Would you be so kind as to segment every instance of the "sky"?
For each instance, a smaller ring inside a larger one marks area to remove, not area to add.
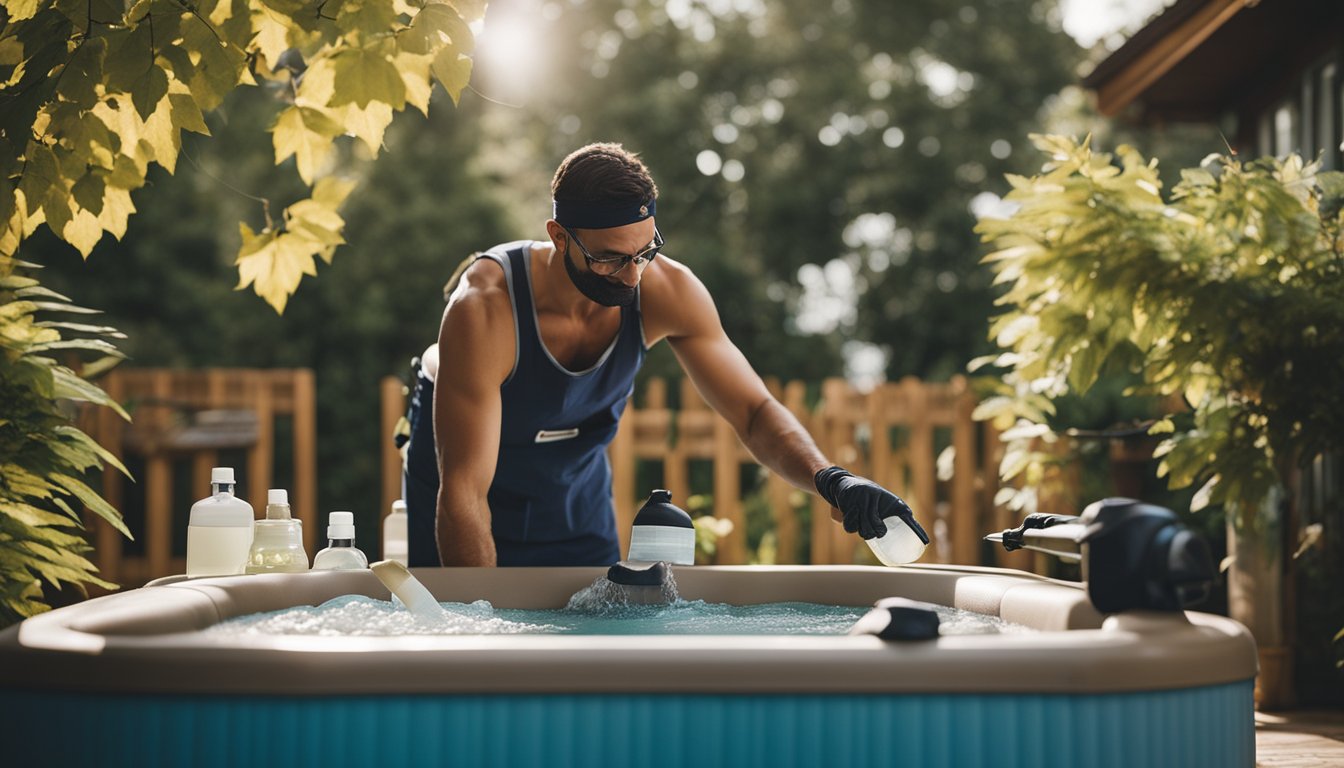
[[[1098,40],[1117,32],[1131,33],[1144,21],[1168,4],[1172,0],[1060,0],[1064,29],[1084,47],[1089,47]],[[1107,40],[1108,47],[1114,48],[1123,38]]]

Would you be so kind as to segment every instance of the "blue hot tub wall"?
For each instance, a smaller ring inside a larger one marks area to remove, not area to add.
[[[703,695],[645,694],[265,697],[234,696],[100,695],[0,690],[0,756],[12,766],[318,766],[571,766],[775,768],[794,766],[995,766],[1003,768],[1248,767],[1254,763],[1252,682],[1244,682],[1188,689],[1114,694]]]

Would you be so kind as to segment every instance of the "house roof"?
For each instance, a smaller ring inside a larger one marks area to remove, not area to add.
[[[1083,78],[1084,86],[1096,92],[1101,113],[1113,116],[1133,104],[1140,104],[1144,119],[1210,121],[1228,110],[1268,100],[1297,72],[1344,37],[1344,4],[1333,0],[1177,0]]]

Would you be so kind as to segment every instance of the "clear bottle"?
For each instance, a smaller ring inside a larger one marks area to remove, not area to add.
[[[288,573],[309,571],[309,561],[303,545],[303,531],[301,521],[293,518],[285,489],[269,489],[266,518],[255,521],[253,541],[245,571],[250,574],[275,572]]]
[[[253,537],[254,510],[250,504],[234,495],[235,480],[233,467],[216,467],[211,470],[212,495],[193,504],[190,512],[187,539],[186,576],[208,576],[242,574],[246,564]]]
[[[383,559],[395,561],[408,566],[408,544],[407,540],[408,526],[407,506],[404,500],[399,499],[393,502],[390,513],[385,517],[383,525]]]
[[[883,519],[887,532],[881,536],[865,540],[880,562],[888,566],[898,566],[914,562],[922,556],[927,545],[901,517],[894,515]]]
[[[327,532],[329,546],[318,552],[313,561],[312,570],[356,570],[368,568],[368,560],[364,553],[354,546],[355,532],[352,511],[337,511],[330,514]]]

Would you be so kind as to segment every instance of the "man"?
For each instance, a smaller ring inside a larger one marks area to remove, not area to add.
[[[756,459],[797,486],[825,497],[847,530],[868,539],[885,533],[884,517],[899,516],[927,543],[927,537],[901,498],[828,462],[796,419],[775,400],[724,331],[709,292],[686,266],[660,253],[665,242],[655,223],[657,189],[642,161],[616,144],[593,144],[575,151],[560,164],[552,183],[554,218],[546,222],[547,240],[506,243],[477,256],[450,294],[436,347],[426,353],[414,407],[407,487],[412,565],[609,565],[620,559],[606,453],[647,348],[665,340],[706,401],[729,422]],[[438,484],[433,510],[428,499],[435,479],[428,469],[426,402],[432,389]]]

